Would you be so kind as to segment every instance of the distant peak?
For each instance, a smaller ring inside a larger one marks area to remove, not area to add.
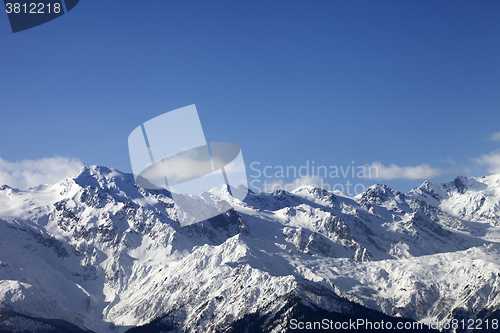
[[[249,190],[247,187],[242,184],[241,183],[238,187],[238,189],[245,190]]]
[[[379,205],[386,201],[398,196],[403,195],[401,192],[392,189],[388,186],[383,184],[376,184],[369,187],[363,192],[358,196],[360,202],[375,204]]]
[[[411,192],[415,191],[419,189],[432,189],[433,185],[434,186],[438,184],[431,182],[427,180],[425,180],[422,184],[414,188],[409,192]]]
[[[5,185],[0,185],[0,191],[6,190],[19,191],[17,188],[14,188],[8,185],[4,184]]]
[[[378,183],[380,184],[375,184],[367,188],[364,192],[368,193],[370,192],[374,192],[374,191],[382,194],[383,193],[390,193],[395,194],[399,193],[398,191],[394,190],[388,186],[384,184]]]
[[[120,173],[115,169],[110,167],[106,167],[97,165],[92,165],[88,166],[85,166],[81,169],[79,174],[76,178],[80,176],[81,175],[86,176],[86,175],[90,176],[97,175],[106,175],[112,173]]]
[[[468,177],[460,175],[458,175],[454,180],[454,182],[459,183],[466,184],[469,179]]]
[[[227,184],[221,184],[221,185],[213,188],[208,191],[208,193],[222,199],[231,200],[235,199],[242,200],[246,197],[249,191],[251,192],[246,186],[242,185],[240,185],[236,188],[231,186]]]
[[[71,178],[75,183],[83,187],[89,186],[96,187],[101,187],[105,184],[111,183],[115,183],[116,181],[130,183],[135,181],[133,175],[128,173],[124,173],[117,170],[115,168],[95,165],[82,167],[79,174],[75,177]]]
[[[317,196],[322,197],[332,195],[328,191],[322,188],[310,185],[305,185],[307,186],[302,186],[292,191],[291,193],[295,193],[306,192],[315,196]]]
[[[463,194],[467,189],[467,177],[461,176],[459,175],[454,179],[453,184],[456,188],[458,192]]]

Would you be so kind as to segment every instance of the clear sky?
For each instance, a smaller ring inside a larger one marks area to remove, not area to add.
[[[75,158],[85,165],[106,165],[131,173],[127,142],[129,133],[140,124],[165,112],[196,103],[207,141],[227,141],[236,143],[241,147],[251,181],[257,173],[249,165],[261,170],[266,166],[303,166],[314,161],[315,166],[380,166],[380,179],[352,179],[365,185],[382,182],[404,193],[428,178],[433,181],[450,181],[458,174],[477,176],[500,171],[500,81],[500,1],[256,1],[241,0],[185,1],[110,1],[82,0],[70,13],[38,27],[12,34],[6,14],[0,14],[0,182],[11,182],[16,167],[28,169],[44,158],[63,157],[57,160],[59,166]],[[347,179],[325,179],[331,183],[345,183]],[[272,180],[287,183],[292,179]]]

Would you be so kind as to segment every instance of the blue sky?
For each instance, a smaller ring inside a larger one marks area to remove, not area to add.
[[[428,177],[433,181],[450,181],[458,174],[477,176],[500,171],[500,140],[494,140],[500,126],[500,1],[145,1],[141,2],[82,0],[70,13],[38,27],[13,35],[6,14],[0,16],[0,159],[0,180],[15,182],[12,168],[30,168],[28,161],[58,157],[77,159],[86,165],[96,164],[114,167],[125,172],[131,172],[127,143],[129,133],[140,124],[165,112],[196,103],[207,141],[232,141],[241,147],[246,164],[259,162],[261,166],[303,166],[309,161],[325,166],[396,165],[390,169],[381,169],[386,179],[354,179],[366,185],[382,182],[405,193]],[[339,179],[325,179],[336,184]],[[249,177],[257,173],[248,169]]]

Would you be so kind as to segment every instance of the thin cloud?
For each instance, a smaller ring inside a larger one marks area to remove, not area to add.
[[[500,132],[495,132],[497,133],[493,133],[489,138],[489,140],[494,141],[500,141]]]
[[[324,184],[323,178],[318,177],[314,176],[315,177],[305,177],[297,178],[291,182],[286,182],[281,179],[275,179],[268,183],[264,186],[262,186],[261,191],[264,192],[273,192],[279,190],[284,190],[290,192],[298,188],[303,186],[307,186],[322,187]]]
[[[77,175],[84,164],[78,159],[62,157],[52,157],[50,158],[43,158],[35,160],[24,160],[20,162],[12,162],[4,160],[0,157],[0,185],[6,185],[23,190],[43,184],[53,184],[67,177]]]
[[[489,172],[493,174],[500,174],[500,151],[495,151],[488,154],[482,155],[477,158],[475,158],[472,160],[480,165],[486,165],[488,169],[488,173]]]
[[[442,176],[448,173],[446,170],[432,167],[426,164],[422,164],[417,166],[407,166],[401,167],[394,164],[386,166],[377,161],[372,163],[369,165],[365,165],[365,170],[370,170],[365,173],[365,178],[372,179],[388,180],[397,179],[406,179],[410,180],[425,179],[430,179]]]
[[[160,187],[164,187],[166,179],[169,186],[177,185],[192,180],[208,176],[214,172],[212,166],[212,162],[207,150],[205,155],[199,151],[189,150],[185,153],[172,156],[159,162],[155,163],[143,171],[140,175],[154,185]],[[236,159],[228,164],[221,160],[214,158],[213,163],[216,166],[224,166],[225,175],[237,175],[245,172],[245,166],[242,159],[240,160]],[[240,184],[246,184],[246,181],[241,180]]]

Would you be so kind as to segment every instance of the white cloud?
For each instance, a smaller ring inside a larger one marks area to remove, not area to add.
[[[496,151],[488,154],[482,155],[477,158],[475,158],[472,160],[481,165],[487,165],[488,167],[488,171],[493,174],[500,174],[500,151]]]
[[[422,164],[417,166],[407,166],[401,167],[391,163],[388,167],[377,161],[365,166],[365,177],[369,179],[380,179],[384,180],[401,179],[408,179],[412,180],[421,179],[430,179],[438,177],[449,173],[445,170],[436,168],[433,168],[426,164]]]
[[[495,132],[497,133],[493,133],[489,138],[489,140],[494,141],[500,141],[500,132]]]
[[[284,190],[290,192],[302,186],[308,186],[321,187],[325,184],[323,178],[317,177],[306,176],[306,177],[297,178],[291,182],[284,182],[283,179],[275,179],[270,182],[262,183],[261,190],[263,192],[273,192],[279,190]]]
[[[76,176],[84,164],[78,159],[73,159],[62,157],[52,157],[50,158],[43,158],[35,160],[24,160],[20,162],[10,162],[0,158],[0,185],[6,184],[12,187],[24,190],[42,184],[53,184],[69,176]]]
[[[142,172],[141,176],[147,179],[148,181],[157,186],[164,186],[166,177],[169,186],[183,183],[187,181],[210,175],[213,171],[211,159],[207,149],[206,155],[201,154],[197,151],[189,150],[185,153],[175,155],[153,164]],[[245,166],[242,159],[237,158],[228,164],[221,160],[213,159],[213,164],[219,168],[224,165],[225,174],[240,174],[245,172]]]

